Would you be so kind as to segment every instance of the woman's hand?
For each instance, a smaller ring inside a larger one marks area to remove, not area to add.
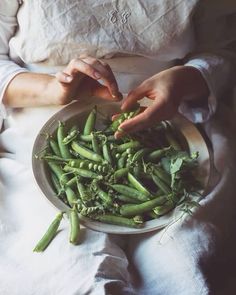
[[[87,57],[85,58],[72,60],[62,72],[58,72],[55,76],[44,74],[27,72],[19,73],[10,81],[4,94],[3,101],[5,105],[12,107],[32,107],[52,105],[63,105],[68,103],[75,99],[79,99],[87,95],[94,95],[105,99],[116,100],[120,100],[122,96],[118,89],[116,80],[109,66],[103,62],[91,57]],[[103,85],[99,84],[98,80],[103,80]]]
[[[119,128],[126,132],[126,133],[133,132],[147,128],[162,120],[171,119],[177,113],[180,103],[185,100],[191,101],[201,102],[207,98],[209,94],[209,89],[204,79],[199,71],[193,67],[187,66],[176,66],[172,68],[159,73],[146,80],[128,94],[121,107],[122,111],[127,111],[133,108],[137,105],[137,101],[145,97],[149,98],[153,100],[152,104],[137,116],[122,123]],[[117,132],[116,137],[122,136],[122,132]]]
[[[95,95],[105,99],[118,100],[122,98],[122,96],[119,92],[117,83],[113,73],[109,65],[104,63],[104,62],[91,57],[87,57],[82,59],[75,59],[71,61],[68,65],[62,72],[58,72],[55,77],[50,86],[54,97],[58,104],[66,104],[75,99],[81,98],[85,95]],[[103,80],[103,85],[98,82],[98,80]]]

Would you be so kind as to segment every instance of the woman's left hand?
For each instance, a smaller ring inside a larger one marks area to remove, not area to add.
[[[176,113],[181,102],[185,100],[192,100],[201,102],[201,100],[205,100],[209,94],[209,89],[203,77],[199,71],[193,67],[189,66],[177,66],[161,72],[142,82],[138,87],[130,92],[124,101],[121,107],[122,111],[127,111],[133,108],[137,105],[137,101],[145,97],[153,100],[153,103],[141,113],[133,118],[125,121],[118,127],[126,133],[138,131],[152,126],[156,123],[160,121],[173,118]],[[117,132],[116,137],[122,136],[122,132]]]

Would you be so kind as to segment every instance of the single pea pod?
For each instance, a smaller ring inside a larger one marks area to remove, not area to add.
[[[101,189],[97,184],[96,187],[96,192],[99,197],[103,202],[103,204],[107,207],[111,206],[112,204],[112,199],[110,195],[106,192]]]
[[[53,161],[61,163],[69,162],[69,161],[74,159],[69,158],[71,159],[66,159],[58,156],[56,155],[45,155],[41,158],[48,161]]]
[[[118,160],[117,165],[118,169],[125,168],[128,155],[126,152],[125,155],[121,156]]]
[[[92,144],[93,150],[96,154],[100,155],[102,154],[100,146],[99,141],[96,135],[93,133],[92,136]]]
[[[79,136],[79,140],[84,142],[87,143],[92,142],[93,136],[93,134],[83,135],[85,134],[80,134]]]
[[[51,175],[51,177],[52,183],[56,191],[57,195],[60,195],[61,194],[63,190],[57,177],[53,172]]]
[[[83,135],[87,135],[91,134],[92,131],[94,131],[96,120],[97,110],[96,105],[92,110],[87,118],[87,120],[86,120],[83,132]]]
[[[128,179],[131,185],[139,191],[149,198],[152,198],[152,196],[150,192],[141,184],[142,183],[130,173],[128,173]]]
[[[170,186],[169,186],[161,179],[156,175],[152,174],[152,179],[153,181],[161,191],[165,194],[169,195],[171,193],[171,189]]]
[[[78,153],[85,158],[96,162],[104,162],[104,159],[98,154],[97,154],[90,150],[84,147],[77,143],[78,142],[73,141],[71,145],[72,149],[76,151]]]
[[[36,252],[43,252],[47,247],[53,239],[54,238],[56,234],[63,216],[63,212],[60,212],[53,221],[39,242],[38,242],[33,251]]]
[[[102,149],[103,151],[103,157],[108,163],[112,165],[113,163],[113,159],[111,154],[110,147],[107,143],[103,143]]]
[[[140,201],[134,198],[130,197],[120,194],[116,195],[116,198],[121,201],[125,203],[138,204],[142,203],[142,201]]]
[[[122,168],[120,169],[115,171],[114,176],[113,174],[114,178],[114,182],[115,180],[116,182],[122,178],[126,177],[128,175],[129,169],[127,168]]]
[[[171,185],[171,175],[165,171],[165,170],[161,168],[156,166],[153,170],[153,173],[157,176],[166,184],[169,186]]]
[[[62,158],[66,158],[65,159],[71,158],[71,154],[70,154],[68,146],[63,143],[63,140],[65,136],[64,125],[63,123],[59,121],[59,125],[57,131],[57,139],[59,148]]]
[[[61,157],[61,153],[57,142],[53,139],[51,139],[53,138],[49,139],[49,145],[52,151],[56,156]]]
[[[165,147],[167,148],[158,149],[150,153],[147,157],[147,161],[153,162],[157,162],[158,161],[164,156],[165,156],[166,152],[171,149],[169,148],[171,147]]]
[[[133,149],[139,148],[141,146],[140,142],[136,141],[129,141],[131,142],[127,142],[117,146],[117,151],[119,152],[123,152],[130,148]]]
[[[128,217],[138,215],[140,215],[149,211],[156,207],[156,206],[164,204],[166,201],[167,200],[165,196],[160,196],[153,199],[140,204],[125,204],[120,207],[120,214],[123,216]]]
[[[110,186],[117,192],[124,195],[138,200],[144,202],[150,199],[146,196],[146,195],[135,189],[125,185],[119,184],[115,184]]]
[[[59,181],[62,185],[62,186],[66,184],[69,180],[68,176],[66,175],[65,174],[61,167],[57,164],[53,162],[48,162],[48,164],[53,173],[56,175]]]
[[[70,143],[71,141],[75,140],[78,134],[78,133],[77,129],[70,131],[67,136],[63,139],[63,144],[66,145]]]
[[[118,130],[118,129],[121,124],[122,123],[126,120],[131,118],[135,116],[140,112],[140,108],[139,108],[134,111],[129,112],[125,112],[121,113],[113,122],[112,121],[111,128],[114,132]]]
[[[77,203],[78,198],[74,191],[70,187],[66,187],[65,190],[66,195],[67,199],[68,202],[71,207],[73,207],[75,203]]]
[[[134,228],[138,228],[142,225],[141,224],[136,222],[132,219],[127,218],[120,216],[109,214],[100,214],[102,215],[97,215],[94,217],[93,218],[101,222],[115,225],[124,226]]]
[[[70,237],[69,239],[71,244],[77,245],[79,241],[80,227],[80,223],[78,213],[76,209],[76,206],[72,206],[74,207],[69,211],[70,229]]]
[[[72,173],[76,174],[85,178],[89,178],[100,179],[103,177],[91,171],[83,169],[71,167],[67,165],[64,167],[64,171],[68,172],[72,172]]]
[[[176,206],[172,203],[174,202],[171,202],[167,201],[164,205],[158,206],[153,209],[153,211],[158,217],[166,214],[174,208]]]
[[[143,148],[139,150],[133,155],[132,160],[132,162],[137,162],[141,161],[143,157],[147,155],[150,151],[152,149],[148,148]]]

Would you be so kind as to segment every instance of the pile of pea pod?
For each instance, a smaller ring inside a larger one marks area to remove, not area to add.
[[[85,216],[97,221],[122,226],[137,228],[142,227],[147,221],[158,218],[175,208],[183,199],[183,195],[195,189],[195,180],[193,171],[196,167],[196,161],[184,150],[173,126],[168,122],[162,122],[150,129],[132,134],[127,134],[120,139],[116,139],[114,135],[123,121],[132,117],[139,113],[140,109],[130,112],[122,113],[113,121],[107,122],[103,130],[96,130],[97,109],[95,106],[89,114],[82,129],[77,126],[72,126],[68,131],[66,123],[59,122],[56,134],[48,137],[48,147],[41,160],[46,161],[51,175],[51,182],[56,194],[70,209],[70,223],[71,227],[70,242],[77,244],[79,233],[79,216]],[[58,228],[63,213],[60,213],[56,218],[42,239],[36,247],[34,251],[41,251],[45,249]],[[179,173],[183,165],[184,174]],[[176,171],[173,178],[173,166]],[[180,166],[179,159],[182,161]]]

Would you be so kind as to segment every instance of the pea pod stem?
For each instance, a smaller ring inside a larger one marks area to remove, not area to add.
[[[55,236],[59,227],[63,216],[63,212],[60,212],[53,221],[48,228],[46,232],[40,240],[35,247],[33,251],[36,252],[43,252],[51,242]]]

